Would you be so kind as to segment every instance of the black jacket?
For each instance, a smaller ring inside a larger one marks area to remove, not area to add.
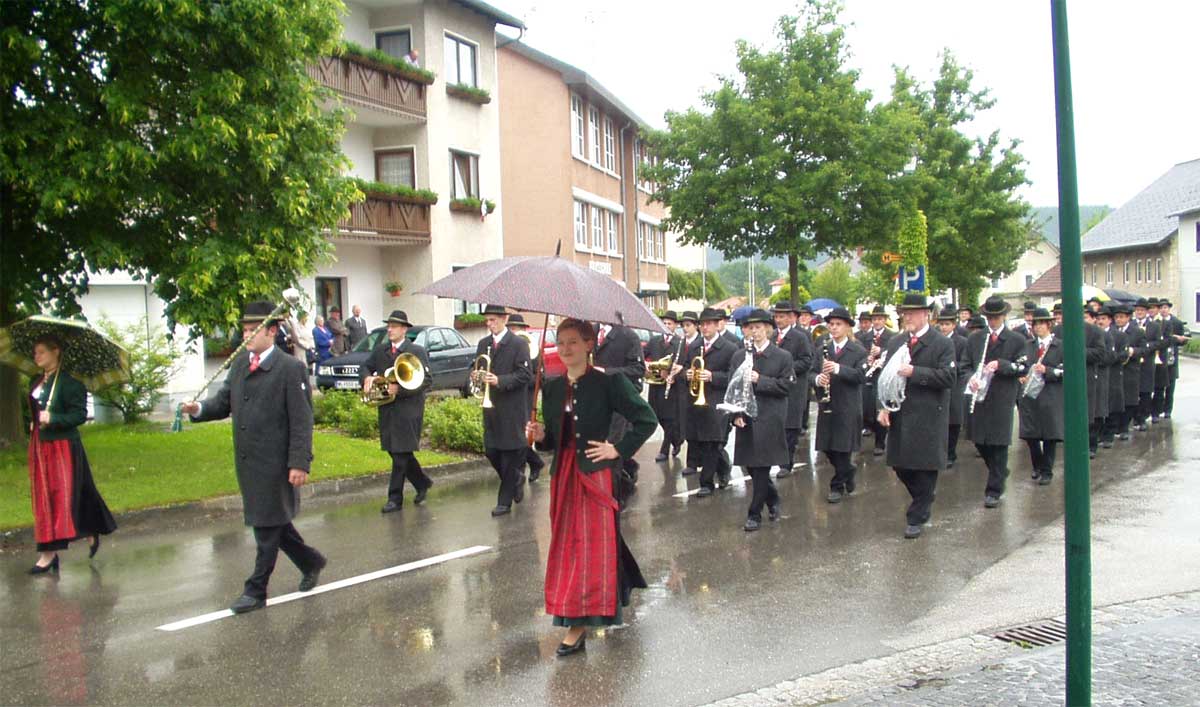
[[[494,408],[483,409],[484,435],[485,449],[518,450],[528,446],[525,430],[529,417],[530,396],[527,388],[533,378],[527,341],[506,330],[498,347],[493,348],[493,338],[490,332],[477,344],[477,355],[487,353],[491,358],[491,371],[500,379],[491,389],[489,394]]]
[[[957,379],[954,344],[931,325],[911,351],[911,363],[915,373],[907,379],[904,401],[898,411],[890,413],[890,427],[887,439],[886,464],[897,469],[943,470],[947,464],[949,397]],[[890,358],[902,346],[908,346],[908,335],[890,337],[886,350]]]
[[[985,398],[975,405],[970,428],[970,439],[977,444],[1008,446],[1012,440],[1014,412],[1019,390],[1018,377],[1024,374],[1025,368],[1024,356],[1026,340],[1021,334],[1003,327],[995,342],[990,342],[991,332],[987,329],[974,332],[968,341],[968,350],[972,374],[978,369],[982,358],[985,364],[995,360],[999,364],[991,379]],[[986,359],[983,358],[986,345]]]
[[[707,406],[694,406],[695,399],[690,396],[685,435],[689,441],[712,441],[723,442],[727,439],[728,425],[727,416],[715,407],[723,401],[730,374],[730,363],[733,356],[741,347],[718,335],[709,349],[704,355],[705,368],[712,372],[712,380],[702,385]],[[686,368],[702,352],[705,339],[700,335],[690,346],[686,355]]]
[[[793,365],[793,381],[790,385],[786,418],[786,429],[797,430],[802,427],[803,413],[808,403],[808,374],[814,363],[814,351],[811,335],[798,326],[793,326],[782,339],[778,346],[792,357]]]
[[[824,349],[823,358],[839,364],[839,372],[830,376],[829,403],[818,403],[818,413],[816,437],[816,450],[821,451],[854,452],[861,447],[862,409],[861,390],[864,378],[862,363],[866,358],[867,352],[858,341],[850,339],[845,344],[839,354],[835,356],[833,352],[834,346],[831,341]],[[824,394],[822,388],[817,387],[818,402]]]
[[[769,342],[762,352],[753,354],[753,370],[759,373],[758,382],[751,385],[757,406],[757,416],[743,427],[735,427],[735,445],[733,463],[743,467],[788,466],[791,462],[787,442],[785,425],[788,411],[789,393],[795,381],[792,355]],[[734,354],[730,362],[731,375],[745,361],[748,351],[744,348]]]
[[[1033,439],[1061,441],[1064,437],[1064,402],[1063,379],[1064,349],[1059,337],[1052,337],[1041,361],[1046,367],[1044,378],[1045,386],[1036,399],[1021,394],[1017,403],[1020,415],[1019,434],[1020,439]],[[1025,355],[1028,362],[1026,376],[1032,375],[1032,368],[1038,361],[1038,341],[1026,342]]]
[[[605,335],[604,343],[595,347],[593,354],[594,365],[603,369],[607,375],[623,375],[640,391],[645,371],[645,363],[640,340],[634,332],[627,327],[616,325]]]
[[[419,448],[422,430],[426,393],[432,386],[432,377],[426,352],[424,348],[405,339],[400,344],[396,357],[392,354],[391,342],[386,339],[371,352],[366,361],[360,366],[359,375],[360,388],[368,375],[382,375],[393,366],[395,358],[400,354],[406,353],[414,355],[419,359],[424,370],[424,382],[418,390],[410,391],[401,388],[393,402],[379,407],[378,412],[381,449],[390,452],[412,452]]]
[[[878,370],[864,379],[862,390],[864,420],[868,422],[875,420],[878,412],[878,404],[875,385],[879,374]],[[855,335],[863,346],[869,358],[871,348],[876,345],[886,352],[890,339],[897,333],[885,327],[878,335],[872,329]],[[870,367],[868,359],[864,358],[862,368],[865,374]]]
[[[667,392],[668,385],[649,385],[647,397],[659,420],[666,421],[681,418],[682,401],[686,402],[687,390],[686,381],[681,372],[670,387],[669,396]],[[684,365],[685,354],[682,334],[670,335],[663,334],[652,337],[646,348],[647,358],[652,362],[666,357],[680,365]]]
[[[1120,413],[1124,411],[1125,404],[1124,393],[1124,377],[1125,361],[1128,354],[1127,336],[1114,325],[1107,331],[1113,341],[1113,356],[1109,371],[1108,402],[1108,414]]]

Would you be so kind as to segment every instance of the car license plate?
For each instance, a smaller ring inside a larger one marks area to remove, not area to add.
[[[335,382],[335,389],[357,390],[359,386],[357,381],[349,380],[340,380]]]

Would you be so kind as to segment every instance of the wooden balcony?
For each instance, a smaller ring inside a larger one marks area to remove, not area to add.
[[[344,55],[323,57],[315,63],[307,66],[308,73],[315,80],[338,93],[344,101],[356,107],[377,111],[402,119],[424,121],[426,117],[426,85],[401,75],[369,60]]]
[[[430,205],[402,200],[393,196],[368,194],[365,200],[351,205],[349,216],[340,222],[335,237],[341,240],[349,240],[384,245],[426,245],[431,241]]]

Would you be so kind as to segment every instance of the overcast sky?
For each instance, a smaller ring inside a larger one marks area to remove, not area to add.
[[[1200,3],[1193,0],[1146,0],[1136,3],[1109,0],[1075,0],[1069,4],[1080,203],[1120,206],[1176,163],[1200,158],[1200,61],[1195,30],[1200,24]],[[997,104],[973,126],[982,133],[1000,129],[1002,137],[1021,139],[1030,182],[1023,195],[1035,206],[1057,205],[1055,127],[1049,2],[1045,0],[847,0],[843,19],[853,25],[847,33],[853,65],[861,71],[861,84],[879,98],[888,96],[893,65],[907,66],[923,82],[933,79],[944,47],[975,72],[974,86],[990,88]],[[793,0],[741,0],[737,2],[655,0],[492,0],[493,4],[526,21],[525,42],[590,73],[649,123],[664,128],[663,112],[698,106],[700,93],[716,85],[715,77],[735,72],[734,40],[744,39],[760,46],[773,46],[775,21],[780,15],[796,12]]]

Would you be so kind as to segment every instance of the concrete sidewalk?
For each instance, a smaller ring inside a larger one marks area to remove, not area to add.
[[[824,704],[869,705],[1061,705],[1065,703],[1065,645],[1061,643],[1043,648],[1025,649],[982,633],[905,651],[886,657],[843,666],[716,702],[713,707],[751,707]],[[1097,608],[1093,614],[1093,705],[1200,705],[1200,591],[1195,591]]]

